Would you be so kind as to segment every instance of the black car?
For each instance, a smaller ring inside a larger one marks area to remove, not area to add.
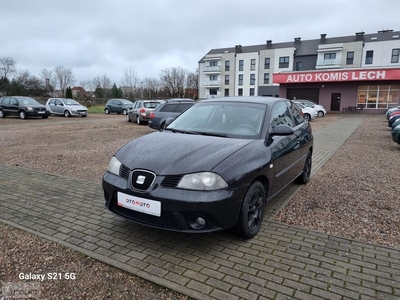
[[[174,99],[170,99],[156,107],[153,112],[151,112],[148,122],[148,126],[153,129],[156,129],[162,131],[166,125],[166,121],[171,118],[174,118],[191,106],[195,103],[194,100],[190,99],[172,98]]]
[[[105,199],[105,205],[109,210],[134,222],[153,227],[175,231],[198,233],[217,231],[236,226],[239,235],[246,239],[254,237],[261,227],[266,203],[296,179],[301,183],[307,183],[310,177],[313,148],[313,137],[310,124],[305,120],[299,107],[290,100],[270,97],[228,97],[201,101],[192,106],[167,125],[164,131],[151,133],[130,142],[117,151],[111,160],[102,181]]]
[[[34,99],[29,97],[17,96],[6,96],[0,98],[0,118],[3,118],[7,116],[19,116],[21,120],[30,117],[39,117],[47,119],[49,115],[49,111],[47,110],[46,106],[41,104]]]

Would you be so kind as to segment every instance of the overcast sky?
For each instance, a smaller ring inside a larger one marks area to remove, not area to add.
[[[56,66],[63,66],[71,68],[76,78],[75,86],[82,81],[106,74],[112,81],[119,85],[126,68],[133,67],[140,78],[149,77],[159,78],[160,71],[167,68],[180,66],[193,72],[198,66],[198,62],[210,49],[232,47],[238,44],[245,46],[262,44],[269,39],[275,42],[285,42],[301,36],[302,40],[319,38],[321,33],[326,33],[328,37],[352,35],[356,32],[374,33],[383,29],[392,29],[400,32],[400,0],[305,0],[301,1],[285,0],[276,1],[266,0],[140,0],[0,0],[0,57],[10,57],[14,59],[18,70],[28,70],[34,75],[39,76],[43,68],[52,69]]]

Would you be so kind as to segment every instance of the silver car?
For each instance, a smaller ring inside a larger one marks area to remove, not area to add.
[[[86,117],[88,115],[88,111],[86,107],[83,106],[75,100],[67,98],[49,98],[46,103],[46,107],[50,114],[55,115],[64,115],[65,117],[78,116]]]

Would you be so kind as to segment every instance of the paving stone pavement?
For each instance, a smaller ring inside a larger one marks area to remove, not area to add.
[[[110,213],[103,207],[103,193],[100,184],[0,164],[0,221],[64,245],[77,251],[151,281],[197,299],[260,299],[400,299],[400,250],[361,242],[265,220],[259,234],[251,240],[244,241],[227,232],[199,235],[190,235],[163,231],[136,225]],[[324,164],[358,127],[363,117],[348,116],[340,119],[333,124],[315,133],[315,148],[313,158],[313,174]],[[267,215],[270,219],[300,188],[294,184],[271,204]]]

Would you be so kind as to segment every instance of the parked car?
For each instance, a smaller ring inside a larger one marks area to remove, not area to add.
[[[317,112],[314,108],[308,107],[307,107],[301,103],[296,101],[293,102],[300,107],[302,112],[303,112],[304,116],[308,122],[309,121],[314,120],[317,116]]]
[[[400,118],[400,114],[396,115],[394,115],[389,118],[388,123],[388,127],[392,127],[393,123],[398,119]]]
[[[148,122],[148,127],[162,131],[166,124],[167,119],[171,118],[175,118],[177,116],[185,110],[190,107],[196,102],[190,99],[171,99],[161,104],[150,114],[150,118]]]
[[[389,108],[386,112],[386,116],[388,120],[390,115],[390,114],[395,111],[399,111],[400,110],[400,106],[396,106],[398,107]]]
[[[391,132],[393,141],[399,144],[400,146],[400,124],[398,125],[394,128],[393,128]]]
[[[50,114],[59,115],[63,115],[66,117],[77,116],[86,117],[88,114],[88,109],[80,104],[80,103],[72,99],[66,98],[49,98],[46,103],[46,107]]]
[[[111,159],[107,170],[102,179],[106,207],[112,212],[139,224],[167,230],[191,233],[200,233],[216,231],[236,227],[238,234],[245,239],[254,237],[260,229],[263,219],[266,203],[282,191],[295,179],[304,184],[310,180],[313,148],[313,137],[310,124],[304,118],[299,107],[290,100],[271,97],[227,97],[200,101],[189,108],[168,124],[163,132],[153,132],[130,142],[118,150]]]
[[[397,119],[392,123],[391,128],[393,129],[398,125],[400,125],[400,118]]]
[[[134,102],[134,105],[132,109],[128,111],[126,115],[126,119],[129,123],[130,122],[134,119],[139,126],[145,122],[148,122],[150,117],[150,113],[154,111],[154,110],[160,103],[159,101],[145,100],[139,100]]]
[[[133,102],[125,99],[109,99],[106,104],[106,106],[104,110],[105,114],[115,113],[119,114],[123,113],[122,114],[126,115],[129,110],[133,108]]]
[[[0,118],[3,118],[7,116],[19,116],[20,119],[25,119],[29,117],[39,117],[47,119],[49,115],[49,111],[46,108],[46,106],[41,104],[34,99],[29,97],[17,96],[6,96],[0,98]]]
[[[310,100],[298,99],[297,99],[294,101],[302,103],[304,106],[314,108],[317,112],[317,116],[319,117],[323,117],[326,115],[326,111],[324,107],[323,106],[316,103]]]

